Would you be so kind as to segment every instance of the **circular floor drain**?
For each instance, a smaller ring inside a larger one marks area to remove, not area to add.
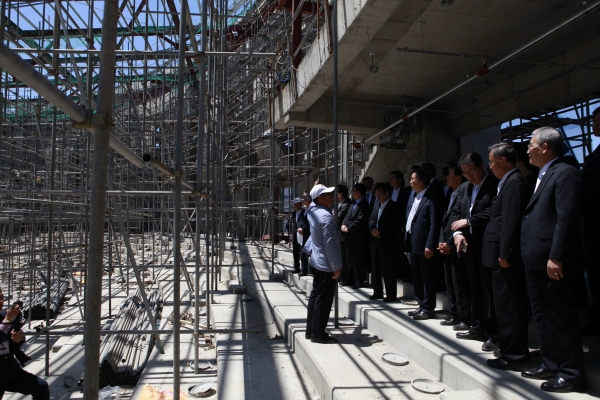
[[[400,354],[396,353],[384,353],[382,357],[383,360],[392,365],[399,366],[408,365],[409,361],[406,357]]]
[[[422,392],[432,394],[436,394],[440,393],[444,391],[444,387],[441,383],[434,380],[428,379],[414,379],[411,383],[412,387],[416,390]]]
[[[188,392],[192,397],[201,398],[205,397],[209,397],[215,394],[216,391],[212,388],[213,384],[214,383],[203,383],[205,384],[200,384],[191,386],[188,388]]]

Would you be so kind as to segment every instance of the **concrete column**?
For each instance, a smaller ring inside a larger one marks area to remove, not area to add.
[[[378,148],[361,176],[370,176],[377,182],[388,181],[390,171],[399,170],[405,174],[406,183],[408,184],[408,172],[411,165],[418,164],[428,161],[434,163],[439,171],[449,161],[456,161],[460,155],[459,141],[449,136],[449,130],[450,124],[443,119],[446,118],[428,114],[423,114],[418,130],[410,133],[410,142],[407,148],[403,150]]]

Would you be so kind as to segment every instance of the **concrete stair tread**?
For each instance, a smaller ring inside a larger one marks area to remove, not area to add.
[[[212,305],[214,324],[217,329],[230,328],[261,329],[260,333],[215,334],[217,360],[217,398],[232,400],[240,399],[269,398],[288,400],[300,398],[309,399],[315,397],[315,390],[305,372],[296,367],[298,363],[293,352],[287,348],[281,337],[274,339],[278,333],[276,327],[262,311],[256,301],[241,302],[238,295],[228,294],[215,295],[216,304]]]
[[[400,303],[373,302],[368,299],[372,289],[361,289],[357,290],[347,287],[339,287],[340,316],[347,316],[368,329],[405,355],[414,360],[453,390],[469,392],[481,390],[496,399],[541,398],[558,399],[592,399],[600,390],[600,362],[596,360],[597,338],[590,337],[584,338],[584,342],[592,343],[588,349],[594,353],[585,353],[588,385],[588,393],[557,394],[544,392],[539,389],[540,382],[524,379],[517,372],[492,370],[487,366],[486,361],[494,355],[481,351],[481,342],[457,340],[452,328],[439,325],[440,320],[416,321],[406,315],[406,312],[416,307]],[[312,277],[301,277],[291,274],[292,269],[291,264],[276,263],[276,272],[285,272],[287,281],[293,285],[292,289],[299,288],[309,292],[312,288]],[[259,268],[263,265],[270,265],[270,260],[253,259],[249,262]],[[399,283],[405,292],[399,291],[399,295],[411,295],[411,286]],[[438,307],[446,302],[444,294],[438,293]],[[305,295],[298,295],[303,299]]]
[[[313,383],[321,399],[363,399],[367,398],[406,399],[431,399],[431,395],[418,392],[411,387],[411,380],[418,378],[435,379],[432,375],[413,361],[406,366],[394,366],[382,361],[382,355],[389,352],[398,353],[395,348],[384,342],[371,345],[358,341],[357,336],[362,332],[359,326],[343,326],[336,330],[331,324],[328,331],[339,340],[339,344],[329,345],[313,343],[305,338],[306,304],[305,295],[297,293],[280,283],[256,279],[257,274],[247,270],[242,279],[250,294],[261,303],[261,308],[268,311],[284,336]]]
[[[551,394],[543,392],[538,388],[541,382],[523,379],[518,372],[493,370],[487,366],[486,359],[494,358],[492,353],[481,351],[481,342],[456,339],[454,330],[440,325],[438,320],[415,321],[406,313],[416,307],[398,303],[373,302],[367,298],[371,293],[370,289],[357,289],[339,288],[340,312],[366,327],[384,340],[389,342],[410,357],[414,359],[428,371],[440,371],[438,378],[455,390],[493,389],[493,398],[527,398],[532,396],[538,398],[595,398],[588,394],[577,393],[565,394]],[[305,290],[310,290],[312,286],[310,280],[294,276],[293,281],[304,280]],[[597,365],[588,364],[588,375],[595,376]],[[594,379],[590,389],[597,391],[598,380]]]

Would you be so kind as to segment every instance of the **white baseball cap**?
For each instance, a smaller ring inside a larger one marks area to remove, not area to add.
[[[336,187],[327,187],[321,184],[318,184],[313,187],[310,192],[310,196],[313,200],[320,196],[321,194],[334,192],[335,188]]]
[[[298,203],[302,203],[302,199],[297,197],[295,198],[294,198],[292,202],[293,204]]]

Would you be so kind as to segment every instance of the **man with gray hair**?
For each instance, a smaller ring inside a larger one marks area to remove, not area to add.
[[[531,304],[533,320],[535,325],[543,363],[537,368],[521,372],[523,377],[542,380],[541,390],[553,392],[585,391],[585,371],[580,331],[574,302],[578,277],[579,235],[580,212],[583,190],[581,173],[571,165],[560,161],[563,145],[563,138],[555,128],[543,127],[534,131],[528,150],[531,164],[540,168],[534,193],[524,211],[521,230],[521,246]]]
[[[491,271],[493,296],[497,322],[500,357],[486,361],[489,366],[496,369],[520,371],[527,369],[529,358],[529,352],[527,344],[528,322],[527,306],[528,308],[525,274],[520,252],[520,230],[523,211],[531,196],[528,179],[516,168],[517,152],[512,144],[504,142],[492,145],[489,149],[489,166],[493,174],[500,180],[497,190],[497,195],[493,202],[490,212],[490,219],[484,232],[482,254],[484,267]]]

